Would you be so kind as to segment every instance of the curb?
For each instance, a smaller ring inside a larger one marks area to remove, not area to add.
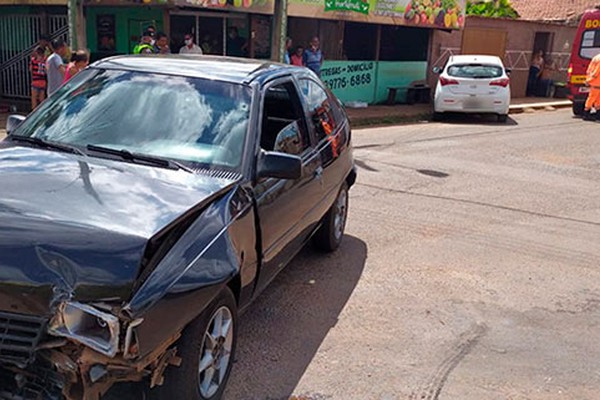
[[[548,102],[544,102],[528,104],[523,104],[511,105],[509,108],[509,114],[518,114],[526,112],[530,110],[534,111],[537,110],[542,110],[557,109],[568,108],[572,107],[572,102],[569,100],[563,100],[565,101]]]
[[[408,115],[391,115],[383,117],[362,117],[350,118],[350,125],[355,128],[378,127],[390,126],[400,124],[406,124],[424,121],[432,121],[433,111],[428,112],[424,112]],[[518,114],[540,110],[552,110],[572,107],[572,103],[569,99],[563,101],[545,102],[526,104],[517,104],[509,106],[509,114]]]

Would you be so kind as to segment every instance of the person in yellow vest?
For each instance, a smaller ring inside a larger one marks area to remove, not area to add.
[[[154,44],[154,40],[152,36],[152,32],[146,30],[142,35],[140,43],[133,48],[133,54],[154,54],[155,52]]]
[[[597,54],[591,61],[587,70],[586,84],[591,88],[585,104],[585,110],[584,119],[589,120],[597,119],[600,114],[600,54]]]

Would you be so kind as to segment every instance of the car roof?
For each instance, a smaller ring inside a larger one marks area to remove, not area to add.
[[[491,64],[495,65],[504,66],[500,58],[496,56],[484,55],[455,55],[457,56],[452,56],[449,60],[448,64],[478,63]]]
[[[248,84],[254,81],[261,81],[283,75],[288,75],[294,73],[306,74],[306,69],[298,67],[262,60],[216,56],[192,55],[129,55],[125,56],[116,56],[100,60],[91,65],[92,68],[133,71],[191,77],[224,81],[233,83]]]

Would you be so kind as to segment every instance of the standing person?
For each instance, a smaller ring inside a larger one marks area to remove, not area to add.
[[[553,77],[556,70],[554,61],[550,57],[544,63],[542,70],[539,76],[538,91],[538,96],[543,97],[549,97],[550,95],[551,88],[553,84]]]
[[[82,70],[88,66],[89,62],[89,57],[86,51],[80,50],[72,54],[71,61],[66,68],[65,76],[63,84],[65,83]]]
[[[304,50],[303,46],[297,46],[294,53],[292,54],[290,58],[291,62],[292,65],[299,66],[304,66],[303,60],[303,56]]]
[[[229,32],[227,43],[227,50],[226,54],[229,56],[238,57],[242,57],[245,55],[247,47],[247,43],[245,39],[239,36],[239,33],[237,27],[230,27]]]
[[[67,44],[61,39],[55,39],[52,45],[54,51],[46,61],[47,79],[47,89],[48,97],[52,96],[60,87],[63,83],[65,72],[65,66],[63,62],[63,58],[67,53]]]
[[[154,46],[154,52],[157,54],[170,54],[171,52],[168,43],[168,39],[167,35],[163,32],[158,32],[156,35],[156,42]]]
[[[30,62],[30,69],[32,77],[31,92],[32,110],[34,110],[40,103],[44,101],[47,85],[46,62],[45,49],[39,45],[35,50]]]
[[[153,33],[149,31],[145,31],[142,35],[140,43],[135,46],[133,50],[133,54],[154,54],[154,44]]]
[[[526,96],[529,97],[535,96],[539,81],[539,77],[543,67],[544,63],[544,52],[541,50],[539,50],[533,54],[533,55],[530,67],[527,85]]]
[[[44,55],[46,59],[53,53],[53,50],[51,44],[50,37],[47,35],[41,35],[38,42],[38,46],[42,48],[44,51]]]
[[[584,118],[586,120],[598,119],[598,111],[600,108],[600,54],[597,54],[591,61],[588,67],[586,75],[586,84],[591,88],[586,101],[584,111],[585,109]]]
[[[303,55],[303,65],[315,72],[320,78],[321,67],[324,60],[323,54],[320,48],[320,42],[319,38],[315,36],[311,39],[309,48],[305,49]]]
[[[287,37],[286,40],[286,46],[284,57],[284,62],[287,64],[291,64],[291,59],[290,54],[292,47],[292,39],[289,37]]]
[[[185,34],[184,39],[184,41],[185,45],[179,50],[179,54],[195,54],[202,55],[203,53],[202,49],[194,43],[193,37],[192,34]]]

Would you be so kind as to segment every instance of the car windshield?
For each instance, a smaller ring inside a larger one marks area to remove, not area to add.
[[[587,30],[583,34],[580,51],[580,56],[585,59],[591,59],[600,53],[600,30]]]
[[[473,64],[457,64],[449,66],[447,72],[448,75],[453,77],[477,79],[488,79],[501,77],[503,73],[503,68],[497,65],[481,64],[471,63]]]
[[[80,73],[33,113],[13,134],[38,138],[47,141],[77,146],[84,150],[90,145],[100,146],[134,153],[166,158],[209,167],[236,169],[240,168],[248,126],[252,90],[247,86],[211,80],[125,71],[89,69]],[[91,150],[90,155],[98,155]]]

